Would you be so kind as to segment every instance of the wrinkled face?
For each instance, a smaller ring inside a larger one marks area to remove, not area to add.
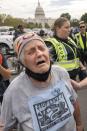
[[[80,23],[79,29],[80,27],[80,32],[83,33],[87,32],[86,31],[86,27],[84,23],[82,23],[81,25]]]
[[[30,43],[26,45],[24,51],[24,65],[32,71],[36,73],[43,73],[47,71],[48,71],[48,70],[50,66],[50,62],[49,53],[48,49],[45,44],[38,40],[31,40],[33,41],[29,42]]]
[[[61,27],[57,27],[57,31],[56,29],[57,35],[58,37],[63,39],[67,39],[68,35],[69,37],[70,31],[70,22],[68,20],[66,23],[65,21]]]

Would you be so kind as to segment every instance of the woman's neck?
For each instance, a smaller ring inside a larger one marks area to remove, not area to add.
[[[32,80],[33,86],[34,84],[37,88],[37,86],[40,87],[48,87],[50,85],[52,78],[51,74],[49,74],[49,76],[47,80],[45,81],[40,81],[36,80],[31,77],[30,78],[31,82]]]
[[[64,42],[67,42],[68,38],[63,38],[58,36],[54,36],[56,39]]]

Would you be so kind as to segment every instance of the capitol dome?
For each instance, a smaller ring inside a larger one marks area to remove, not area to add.
[[[43,9],[40,5],[40,4],[39,0],[38,1],[38,6],[36,7],[35,14],[35,18],[38,19],[44,19],[45,18],[45,14]]]

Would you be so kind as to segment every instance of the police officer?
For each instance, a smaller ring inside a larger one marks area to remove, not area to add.
[[[84,65],[86,63],[87,65],[87,37],[86,26],[84,21],[80,21],[79,24],[79,28],[80,32],[75,35],[77,45],[80,50],[81,54],[81,60]]]
[[[47,45],[49,48],[52,60],[52,62],[59,65],[63,67],[68,71],[71,78],[75,80],[78,73],[79,73],[80,63],[78,50],[76,45],[73,40],[69,37],[70,31],[70,23],[68,19],[63,17],[61,17],[57,19],[54,23],[54,28],[53,26],[54,34],[53,38],[50,38],[45,41]]]

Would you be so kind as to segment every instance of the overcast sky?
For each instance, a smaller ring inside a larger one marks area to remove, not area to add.
[[[55,18],[59,17],[62,13],[68,13],[70,14],[72,18],[78,18],[78,19],[80,18],[82,14],[87,13],[87,0],[39,0],[42,8],[44,9],[45,15],[47,17]],[[34,18],[35,10],[37,6],[38,0],[0,0],[0,13],[4,13],[9,14],[12,16],[22,18],[30,18],[28,17]]]

